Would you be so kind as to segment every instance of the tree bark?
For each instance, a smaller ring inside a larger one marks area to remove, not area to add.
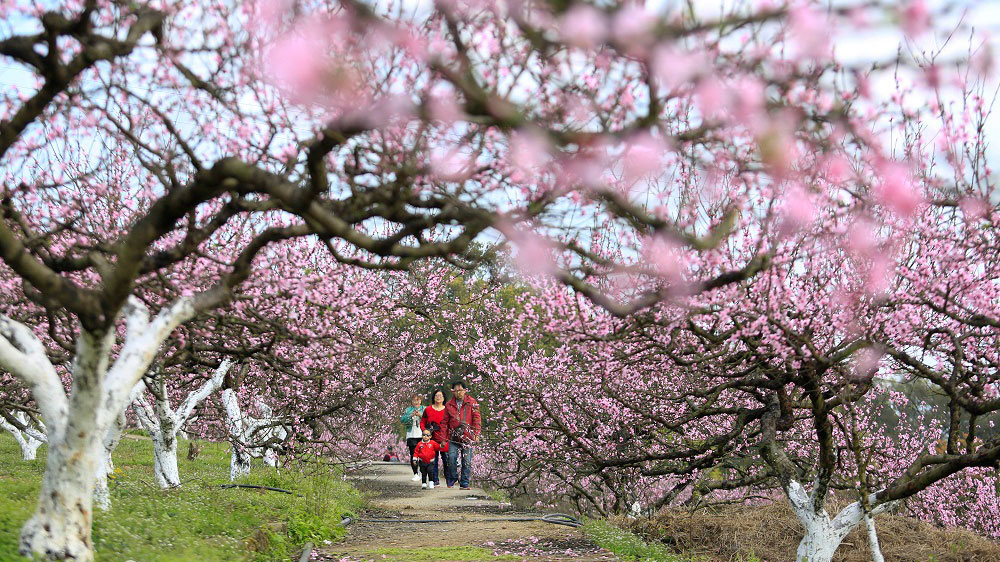
[[[22,456],[24,461],[32,461],[36,459],[37,450],[46,439],[43,432],[36,432],[30,427],[31,421],[23,412],[18,412],[12,416],[25,427],[23,431],[10,423],[5,419],[0,416],[0,426],[12,434],[22,450]]]
[[[110,491],[108,484],[108,478],[114,471],[114,465],[112,455],[120,441],[124,430],[127,424],[125,413],[126,404],[116,417],[107,431],[103,441],[103,463],[98,465],[94,496],[95,505],[100,509],[106,511],[111,508]],[[141,380],[135,384],[129,396],[128,403],[132,402],[138,395],[142,388]]]
[[[180,486],[180,482],[177,458],[177,438],[168,431],[161,431],[153,438],[154,456],[154,470],[158,485],[163,489]]]
[[[278,426],[271,427],[275,420],[269,407],[258,400],[258,405],[265,418],[255,418],[243,413],[232,388],[226,388],[221,395],[226,412],[226,425],[232,449],[231,468],[231,480],[249,473],[251,457],[261,457],[268,466],[278,467],[278,454],[271,446],[249,446],[248,441],[251,437],[257,442],[283,441],[287,435],[285,428]]]
[[[797,481],[791,480],[785,489],[786,495],[804,530],[804,535],[797,549],[796,562],[830,562],[845,537],[866,518],[861,502],[855,502],[847,506],[831,519],[825,509],[817,509],[815,498]],[[876,505],[872,510],[872,515],[883,512],[891,507],[890,503]],[[874,523],[872,519],[869,537],[874,531]],[[874,503],[874,495],[870,495],[870,502]]]
[[[103,392],[101,383],[107,368],[107,358],[114,334],[91,333],[81,330],[73,367],[73,390],[69,401],[68,416],[63,421],[64,429],[50,434],[49,452],[37,510],[21,529],[20,552],[26,555],[33,554],[56,560],[68,559],[90,561],[93,557],[91,536],[92,508],[98,465],[104,463],[102,439],[107,431],[100,427]],[[47,425],[54,425],[46,420]]]
[[[81,327],[72,368],[73,381],[71,395],[67,397],[57,373],[47,357],[44,346],[28,327],[0,314],[0,365],[26,383],[31,390],[48,430],[49,452],[37,510],[21,529],[20,553],[55,560],[70,559],[88,561],[93,559],[91,532],[93,502],[98,473],[107,469],[104,441],[114,422],[124,408],[132,390],[154,357],[161,343],[178,324],[191,318],[195,312],[192,299],[183,298],[166,307],[151,322],[147,310],[138,299],[130,298],[124,309],[126,336],[114,365],[109,368],[110,354],[115,334],[115,330],[95,331]]]
[[[232,481],[238,478],[249,474],[250,470],[250,465],[251,459],[244,446],[234,440],[231,440],[232,451],[231,460],[231,470],[230,477]]]
[[[180,482],[177,458],[177,434],[192,414],[196,406],[222,385],[223,379],[231,364],[228,359],[222,362],[211,378],[195,391],[189,394],[176,412],[171,408],[164,379],[162,374],[155,375],[155,388],[151,388],[155,401],[153,406],[139,393],[134,401],[136,414],[152,440],[154,455],[154,472],[159,486],[164,489],[180,486]]]
[[[871,514],[865,513],[864,520],[869,543],[872,562],[886,562],[881,552],[875,525],[874,519]]]

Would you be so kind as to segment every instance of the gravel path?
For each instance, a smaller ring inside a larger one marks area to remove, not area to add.
[[[463,491],[456,486],[450,489],[443,486],[430,490],[422,490],[419,483],[411,482],[412,471],[406,464],[375,463],[352,476],[355,485],[370,497],[370,509],[361,515],[360,519],[395,519],[401,523],[377,523],[360,521],[349,526],[347,540],[320,548],[318,560],[341,560],[345,562],[495,560],[577,561],[581,562],[618,560],[614,556],[592,544],[579,529],[539,522],[484,521],[490,519],[541,514],[513,511],[509,505],[492,500],[479,488]],[[402,522],[415,519],[460,520],[455,522],[426,524]]]

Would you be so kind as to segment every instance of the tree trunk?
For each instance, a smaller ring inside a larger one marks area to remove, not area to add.
[[[824,508],[816,509],[816,499],[798,482],[793,480],[788,483],[785,490],[792,507],[804,529],[804,535],[797,549],[796,562],[830,562],[838,547],[849,532],[861,522],[862,511],[859,503],[855,502],[844,509],[832,521]]]
[[[36,459],[37,450],[44,441],[36,438],[31,430],[23,431],[0,416],[0,426],[12,434],[22,450],[22,456],[24,461],[31,461]],[[24,426],[28,426],[32,421],[22,412],[17,412],[13,417]],[[41,434],[36,437],[41,437]]]
[[[885,562],[883,555],[882,555],[874,522],[874,518],[869,513],[865,513],[864,520],[869,541],[872,562]]]
[[[223,361],[213,376],[196,391],[188,395],[176,412],[171,408],[165,382],[162,373],[154,375],[155,387],[151,389],[155,397],[154,405],[150,405],[141,392],[137,393],[134,402],[134,407],[141,424],[145,428],[152,440],[154,453],[154,472],[159,486],[164,489],[180,486],[177,456],[177,435],[183,425],[190,417],[196,406],[219,387],[230,365],[229,359]]]
[[[842,509],[832,520],[824,509],[815,510],[816,500],[795,480],[789,482],[785,490],[792,507],[804,529],[804,535],[798,547],[796,557],[796,562],[830,562],[845,537],[866,518],[861,502],[855,502]],[[894,502],[888,502],[875,506],[871,511],[872,515],[883,512],[891,508]],[[870,520],[869,535],[874,534],[874,521]],[[869,503],[873,503],[874,493],[869,498]]]
[[[237,400],[235,393],[232,389],[228,388],[222,391],[221,396],[226,413],[226,425],[232,450],[231,457],[231,472],[230,476],[232,480],[249,473],[250,467],[250,457],[249,452],[243,444],[246,430],[244,416]]]
[[[177,456],[177,439],[169,432],[160,432],[153,438],[154,458],[154,470],[158,485],[162,488],[168,488],[180,486]]]
[[[278,464],[278,454],[273,448],[267,447],[263,454],[263,459],[264,463],[268,466],[277,468]]]
[[[195,460],[199,455],[201,451],[202,447],[197,441],[191,440],[189,442],[189,446],[187,456],[188,460]]]
[[[796,557],[796,562],[830,562],[843,539],[847,533],[841,533],[835,530],[828,520],[824,523],[817,520],[815,525],[805,526],[805,534],[798,547]]]
[[[29,435],[26,435],[23,444],[21,444],[23,460],[28,461],[32,461],[36,459],[37,453],[37,449],[44,443],[35,439]]]
[[[20,550],[23,555],[38,555],[47,559],[89,561],[93,558],[91,537],[92,505],[97,464],[104,461],[100,458],[100,432],[92,428],[88,432],[82,429],[82,423],[75,423],[73,438],[50,444],[47,467],[43,480],[38,509],[21,530]]]
[[[122,434],[127,424],[125,412],[123,408],[108,429],[103,441],[103,464],[98,464],[94,496],[94,505],[105,512],[111,508],[110,491],[107,478],[114,472],[112,454],[120,442]],[[131,398],[136,395],[142,383],[138,383],[133,390]]]
[[[244,446],[234,440],[231,440],[232,447],[231,464],[231,472],[230,476],[231,480],[235,480],[240,477],[249,474],[250,470],[250,465],[251,459]]]
[[[88,561],[93,559],[91,532],[93,499],[98,465],[104,465],[103,440],[109,428],[100,426],[103,394],[103,380],[107,367],[107,355],[112,339],[103,334],[92,334],[82,331],[79,338],[73,367],[74,379],[64,429],[54,431],[49,437],[49,452],[37,510],[24,526],[21,533],[20,550],[23,555],[40,555],[48,559],[68,559]],[[59,425],[45,420],[50,427]]]
[[[59,377],[47,356],[45,347],[28,327],[0,314],[0,366],[24,381],[29,387],[42,415],[48,434],[49,452],[37,510],[21,529],[20,554],[52,560],[70,559],[90,562],[93,558],[91,535],[93,501],[97,474],[107,470],[107,456],[104,441],[115,420],[127,404],[130,393],[154,357],[161,343],[178,324],[193,317],[195,311],[192,299],[183,298],[164,308],[151,323],[148,311],[138,298],[130,297],[123,310],[125,317],[125,339],[114,365],[109,369],[110,352],[115,338],[115,330],[100,331],[80,330],[71,372],[73,376],[72,393],[68,398]]]

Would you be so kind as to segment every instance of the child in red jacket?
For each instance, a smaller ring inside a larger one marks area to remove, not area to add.
[[[434,481],[428,482],[428,470],[435,457],[435,454],[441,450],[440,445],[431,439],[431,432],[423,429],[421,442],[417,444],[414,450],[414,458],[418,463],[419,469],[422,479],[421,489],[434,489]]]

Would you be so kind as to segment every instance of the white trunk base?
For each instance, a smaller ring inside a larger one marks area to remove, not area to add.
[[[110,452],[106,450],[103,465],[98,465],[95,481],[94,500],[94,506],[103,511],[110,511],[111,505],[110,492],[108,478],[113,472],[114,468]]]
[[[808,530],[799,545],[796,554],[796,562],[830,562],[844,537],[834,532],[829,528],[816,528]]]
[[[154,437],[153,441],[154,453],[154,470],[158,485],[162,488],[170,488],[180,486],[179,473],[177,459],[177,439],[172,436],[168,437],[161,434]]]
[[[864,520],[872,545],[873,561],[882,562],[875,532],[874,520],[870,516],[866,518],[860,502],[855,502],[842,509],[832,520],[823,508],[817,512],[814,508],[814,499],[799,482],[791,481],[785,491],[791,505],[804,529],[804,535],[797,549],[796,562],[830,562],[845,537]],[[896,502],[888,502],[877,505],[872,511],[872,515],[892,509]],[[873,493],[868,501],[874,503],[875,496]]]
[[[870,551],[872,558],[872,562],[886,562],[881,552],[873,516],[869,514],[865,514],[864,520],[867,534],[869,541]]]
[[[76,437],[83,435],[83,439],[73,445],[62,442],[51,445],[37,510],[21,530],[20,552],[28,556],[35,555],[52,560],[67,559],[90,562],[93,558],[91,534],[92,513],[95,479],[99,464],[104,464],[99,453],[102,445],[96,437],[89,438],[71,423],[70,427]]]
[[[235,480],[250,473],[250,456],[246,454],[242,447],[235,444],[234,443],[231,458],[231,472],[230,476],[231,480]]]
[[[12,434],[21,448],[23,460],[28,461],[36,460],[37,450],[44,441],[37,439],[32,432],[33,428],[29,426],[28,430],[22,431],[0,416],[0,426]],[[16,419],[24,425],[29,425],[30,421],[27,416],[23,412],[19,412],[13,415]],[[45,435],[37,435],[42,438]]]
[[[263,460],[266,465],[271,467],[278,468],[278,456],[277,452],[273,449],[267,448],[263,456]]]

